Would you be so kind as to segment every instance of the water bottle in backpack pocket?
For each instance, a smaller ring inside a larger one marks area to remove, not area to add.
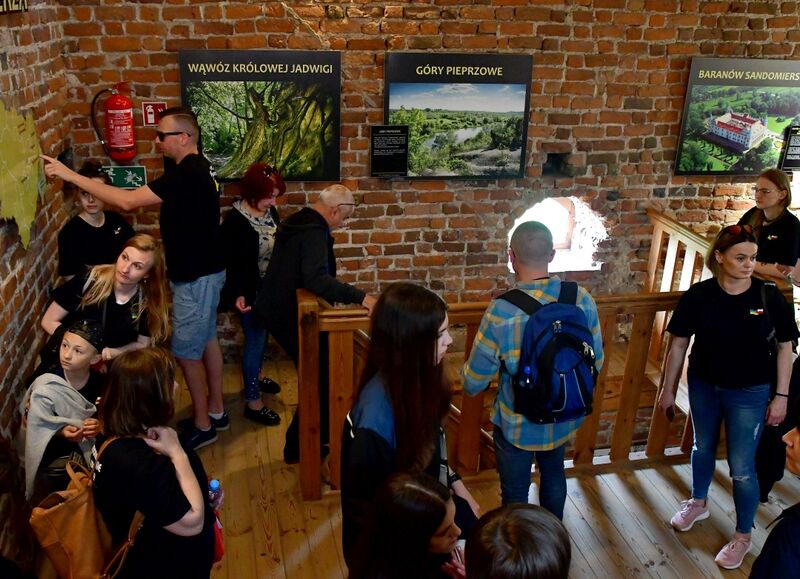
[[[593,393],[597,377],[596,363],[592,335],[584,312],[577,305],[577,285],[573,282],[562,282],[558,302],[542,304],[521,290],[511,290],[500,297],[531,315],[523,331],[518,370],[512,377],[514,396],[514,411],[525,416],[530,421],[541,424],[567,421],[586,416],[592,412]]]

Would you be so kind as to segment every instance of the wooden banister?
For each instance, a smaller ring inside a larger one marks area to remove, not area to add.
[[[320,479],[321,475],[319,373],[320,369],[319,333],[320,335],[319,316],[320,306],[316,296],[307,290],[299,289],[297,293],[298,309],[299,356],[298,365],[298,408],[301,408],[299,425],[300,461],[300,475],[301,493],[305,499],[317,499],[321,497]]]
[[[320,497],[319,446],[319,401],[313,399],[318,392],[316,379],[306,375],[319,369],[318,335],[313,332],[328,332],[330,364],[331,481],[335,488],[339,480],[339,461],[343,420],[352,403],[354,385],[361,373],[367,341],[363,333],[369,327],[369,319],[361,308],[321,309],[308,295],[299,300],[301,340],[308,341],[301,348],[301,361],[299,372],[300,403],[303,407],[301,414],[301,487],[304,498]],[[593,463],[600,415],[605,407],[617,409],[612,448],[612,462],[625,461],[631,449],[634,422],[640,403],[652,322],[656,313],[673,309],[680,296],[680,292],[599,296],[596,300],[606,345],[613,344],[618,321],[632,318],[632,331],[622,373],[613,377],[610,361],[602,370],[596,391],[594,411],[579,430],[575,446],[575,464],[587,466]],[[457,437],[454,463],[464,474],[478,472],[481,448],[487,448],[482,442],[483,397],[462,396],[462,404],[457,416]],[[448,313],[452,324],[465,324],[467,331],[467,357],[476,331],[488,302],[451,304]],[[652,391],[646,405],[652,405]],[[310,463],[305,459],[308,455],[314,462]],[[653,448],[651,456],[657,454],[657,449]]]
[[[667,314],[674,309],[682,293],[693,283],[711,276],[702,259],[711,241],[655,210],[647,210],[654,229],[644,293],[595,297],[603,335],[607,361],[600,373],[592,414],[586,418],[576,436],[572,466],[583,469],[601,464],[630,462],[638,409],[654,405],[658,389],[662,387]],[[302,408],[300,424],[301,455],[300,474],[302,495],[307,499],[320,497],[319,408],[318,375],[321,355],[329,356],[330,403],[331,483],[338,487],[342,422],[353,401],[354,386],[361,375],[368,345],[369,318],[364,307],[332,308],[305,291],[299,290],[300,363],[298,370],[298,402]],[[476,473],[482,464],[481,451],[492,452],[487,443],[489,433],[483,429],[484,397],[482,393],[474,397],[461,395],[461,407],[451,413],[456,428],[454,464],[463,474]],[[449,305],[450,324],[466,326],[466,360],[488,302],[463,302]],[[649,424],[646,457],[658,459],[665,456],[669,425],[660,413],[654,410]],[[595,456],[602,411],[616,411],[608,458]],[[319,352],[319,332],[329,334],[329,352]],[[628,340],[617,340],[617,328],[621,323],[631,331]],[[685,428],[683,436],[683,452],[687,450],[692,430]],[[780,283],[781,288],[791,300],[791,285]],[[645,458],[645,453],[636,453],[637,457]]]

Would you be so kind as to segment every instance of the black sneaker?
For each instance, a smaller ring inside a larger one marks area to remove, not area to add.
[[[212,425],[209,429],[205,431],[195,427],[191,430],[185,432],[183,437],[184,443],[187,447],[197,450],[218,441],[218,436],[216,428]]]
[[[270,378],[266,377],[259,380],[259,388],[262,393],[267,394],[277,394],[281,392],[281,386],[276,382]]]
[[[263,425],[272,426],[280,424],[281,420],[278,414],[265,406],[259,410],[254,410],[246,405],[244,411],[245,418]]]
[[[230,422],[228,412],[224,412],[222,417],[219,419],[209,416],[211,424],[217,431],[226,431],[230,429]],[[178,421],[177,424],[178,429],[186,432],[195,428],[194,417],[190,415],[190,417]]]

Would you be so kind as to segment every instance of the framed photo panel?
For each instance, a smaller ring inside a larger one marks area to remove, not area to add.
[[[222,180],[239,179],[253,162],[264,162],[276,167],[285,179],[291,181],[335,181],[339,179],[339,161],[341,66],[340,53],[331,51],[181,51],[179,55],[182,101],[197,114],[201,129],[203,151]]]
[[[710,58],[694,58],[692,63],[683,114],[675,168],[675,175],[755,175],[778,165],[787,126],[800,124],[800,62],[787,60],[769,60]]]
[[[412,178],[482,179],[515,178],[524,176],[532,64],[532,55],[502,54],[387,53],[385,65],[385,87],[384,120],[386,125],[405,125],[409,127],[408,150],[408,176]]]

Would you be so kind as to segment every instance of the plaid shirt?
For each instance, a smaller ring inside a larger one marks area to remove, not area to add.
[[[491,302],[484,315],[474,341],[470,357],[462,371],[464,391],[472,396],[486,389],[497,374],[503,360],[506,370],[500,372],[500,386],[492,411],[491,421],[501,429],[504,437],[515,446],[524,450],[550,450],[565,444],[582,423],[583,418],[565,422],[541,425],[532,423],[513,411],[514,399],[511,377],[517,372],[523,332],[529,316],[507,301],[496,299]],[[601,367],[604,359],[600,324],[595,303],[586,290],[579,286],[577,296],[577,305],[585,312],[589,329],[593,334],[597,369]],[[547,279],[536,280],[515,286],[544,304],[557,301],[562,282],[556,275]]]

